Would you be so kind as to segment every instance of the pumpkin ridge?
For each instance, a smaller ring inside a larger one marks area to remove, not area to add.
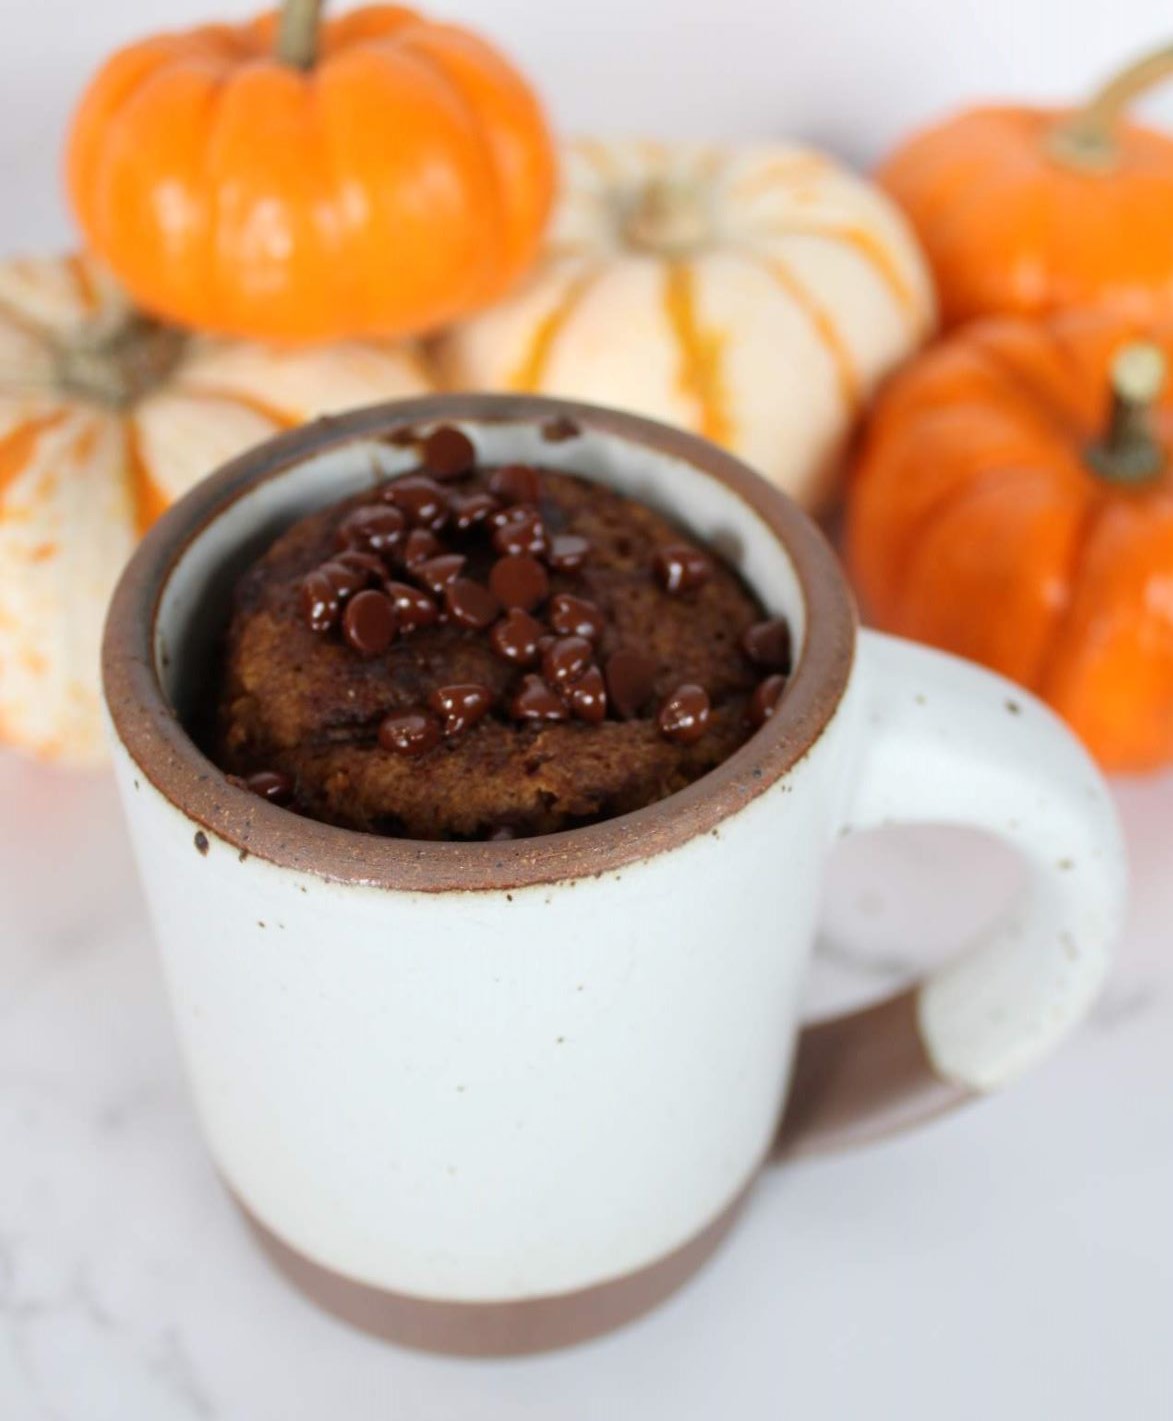
[[[893,296],[910,329],[919,331],[922,323],[918,315],[919,303],[915,292],[882,241],[860,225],[847,223],[840,225],[789,225],[762,230],[771,241],[791,237],[809,237],[831,241],[838,241],[851,248],[874,270]]]
[[[218,386],[180,381],[175,388],[175,393],[195,400],[238,405],[282,430],[291,428],[302,422],[300,416],[285,410],[253,393],[237,390],[229,386]]]
[[[681,352],[681,364],[677,380],[682,392],[696,404],[700,415],[699,428],[701,435],[718,444],[729,444],[733,438],[733,424],[728,412],[728,399],[721,364],[727,337],[702,329],[696,309],[695,269],[688,261],[677,260],[666,263],[663,301],[666,316]]]
[[[1014,403],[1024,420],[1028,420],[1041,432],[1055,436],[1065,445],[1079,442],[1082,433],[1071,411],[1059,404],[1042,385],[1003,352],[976,340],[971,350],[980,365],[999,382],[1001,395]]]
[[[539,390],[555,342],[603,271],[600,266],[593,266],[570,281],[560,298],[538,324],[531,336],[530,343],[511,376],[506,379],[506,388],[517,392],[530,393]]]
[[[22,473],[27,462],[43,435],[65,422],[67,415],[66,410],[58,410],[51,413],[30,418],[19,422],[0,439],[0,516],[2,516],[2,503],[8,488]]]
[[[754,252],[751,258],[767,271],[787,296],[791,298],[801,309],[829,354],[835,370],[841,396],[849,412],[859,407],[861,393],[861,382],[850,349],[829,313],[798,280],[789,265],[781,258]]]
[[[1091,499],[1080,520],[1063,580],[1065,599],[1063,607],[1056,610],[1040,659],[1029,684],[1045,699],[1050,697],[1061,663],[1066,659],[1073,632],[1073,623],[1077,602],[1072,590],[1081,586],[1085,566],[1099,529],[1112,506],[1110,495],[1101,494]]]
[[[140,537],[146,533],[168,507],[168,500],[153,481],[148,462],[143,451],[141,434],[136,421],[132,418],[122,422],[125,443],[126,479],[134,513],[135,527]]]

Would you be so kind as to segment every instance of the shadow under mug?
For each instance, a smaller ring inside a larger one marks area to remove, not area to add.
[[[365,1328],[415,1345],[477,1354],[545,1349],[596,1334],[647,1310],[691,1274],[716,1246],[767,1157],[852,1143],[1000,1087],[1052,1048],[1083,1015],[1101,983],[1125,905],[1125,865],[1115,816],[1102,779],[1067,729],[1023,691],[961,660],[856,629],[850,595],[822,535],[784,496],[711,444],[633,416],[538,398],[441,396],[358,411],[286,434],[239,458],[180,500],[145,539],[119,585],[108,618],[102,664],[119,784],[163,960],[182,1049],[204,1133],[221,1175],[280,1267],[328,1307]],[[503,843],[423,843],[359,834],[298,817],[227,783],[183,728],[208,678],[235,574],[296,517],[415,467],[417,439],[442,421],[464,429],[486,463],[527,462],[574,471],[658,507],[732,562],[795,636],[797,664],[777,714],[728,761],[686,790],[639,812],[565,833]],[[1030,865],[1028,892],[992,930],[914,988],[877,1006],[803,1029],[798,1008],[817,923],[822,869],[840,835],[910,820],[970,824],[1010,839]]]

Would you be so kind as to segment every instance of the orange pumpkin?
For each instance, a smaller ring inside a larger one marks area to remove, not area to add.
[[[988,314],[1040,314],[1089,303],[1110,305],[1123,315],[1142,320],[1173,314],[1173,138],[1125,121],[1126,106],[1154,83],[1173,73],[1172,45],[1143,58],[1112,79],[1082,108],[988,107],[967,111],[911,138],[881,168],[878,179],[908,214],[934,271],[946,325]]]
[[[179,324],[262,339],[299,340],[415,333],[455,318],[502,295],[533,260],[545,223],[555,182],[553,151],[539,104],[519,74],[478,36],[393,5],[366,6],[319,25],[320,0],[286,0],[282,11],[241,25],[220,24],[145,39],[113,55],[93,80],[72,123],[67,164],[72,203],[86,237],[141,308]]]
[[[866,613],[878,625],[975,659],[1035,690],[1064,716],[1108,769],[1138,770],[1173,761],[1173,396],[1160,392],[1164,355],[1173,351],[1173,322],[1147,332],[1152,344],[1134,344],[1139,329],[1108,313],[1086,311],[1033,322],[1014,317],[975,323],[954,334],[895,377],[874,408],[849,497],[846,530],[847,560]]]

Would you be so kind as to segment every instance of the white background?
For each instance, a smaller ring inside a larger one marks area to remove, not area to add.
[[[489,1365],[422,1358],[383,1347],[324,1318],[276,1280],[255,1253],[213,1179],[181,1084],[153,954],[109,783],[103,776],[68,778],[0,755],[0,1418],[4,1421],[540,1421],[709,1421],[872,1421],[1168,1421],[1173,1415],[1173,874],[1173,777],[1118,785],[1136,879],[1135,907],[1115,978],[1082,1038],[1011,1093],[920,1133],[861,1154],[771,1173],[723,1253],[682,1296],[627,1332],[559,1357]],[[561,130],[701,136],[800,135],[868,163],[910,126],[979,95],[1074,95],[1173,23],[1161,0],[969,0],[578,0],[466,0],[459,17],[488,30],[537,78]],[[89,68],[115,44],[155,26],[250,12],[243,0],[0,0],[0,252],[63,246],[71,239],[56,172],[65,118]],[[1005,859],[949,835],[861,843],[834,868],[814,996],[821,1003],[889,988],[994,900],[1008,879]]]

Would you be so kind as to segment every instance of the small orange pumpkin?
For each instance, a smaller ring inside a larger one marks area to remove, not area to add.
[[[1040,314],[1089,303],[1110,305],[1123,315],[1142,320],[1173,314],[1173,138],[1124,120],[1127,105],[1155,83],[1173,74],[1173,45],[1138,60],[1105,84],[1083,108],[987,107],[966,111],[909,139],[880,169],[879,180],[907,213],[933,267],[946,326],[990,313]]]
[[[977,660],[1021,682],[1053,704],[1110,770],[1141,770],[1173,761],[1173,396],[1161,390],[1164,356],[1173,350],[1173,322],[1148,331],[1149,343],[1135,343],[1139,329],[1107,313],[1087,311],[1033,322],[1014,317],[975,323],[956,333],[896,375],[875,406],[848,501],[846,556],[865,611],[876,624]]]
[[[364,335],[397,336],[432,328],[501,296],[532,262],[546,221],[554,186],[554,154],[539,104],[519,74],[490,46],[468,31],[432,22],[399,5],[369,5],[319,25],[320,0],[286,0],[282,11],[239,25],[220,24],[148,38],[114,54],[93,80],[73,121],[66,162],[73,209],[89,242],[141,308],[178,324],[265,340],[320,340]]]

